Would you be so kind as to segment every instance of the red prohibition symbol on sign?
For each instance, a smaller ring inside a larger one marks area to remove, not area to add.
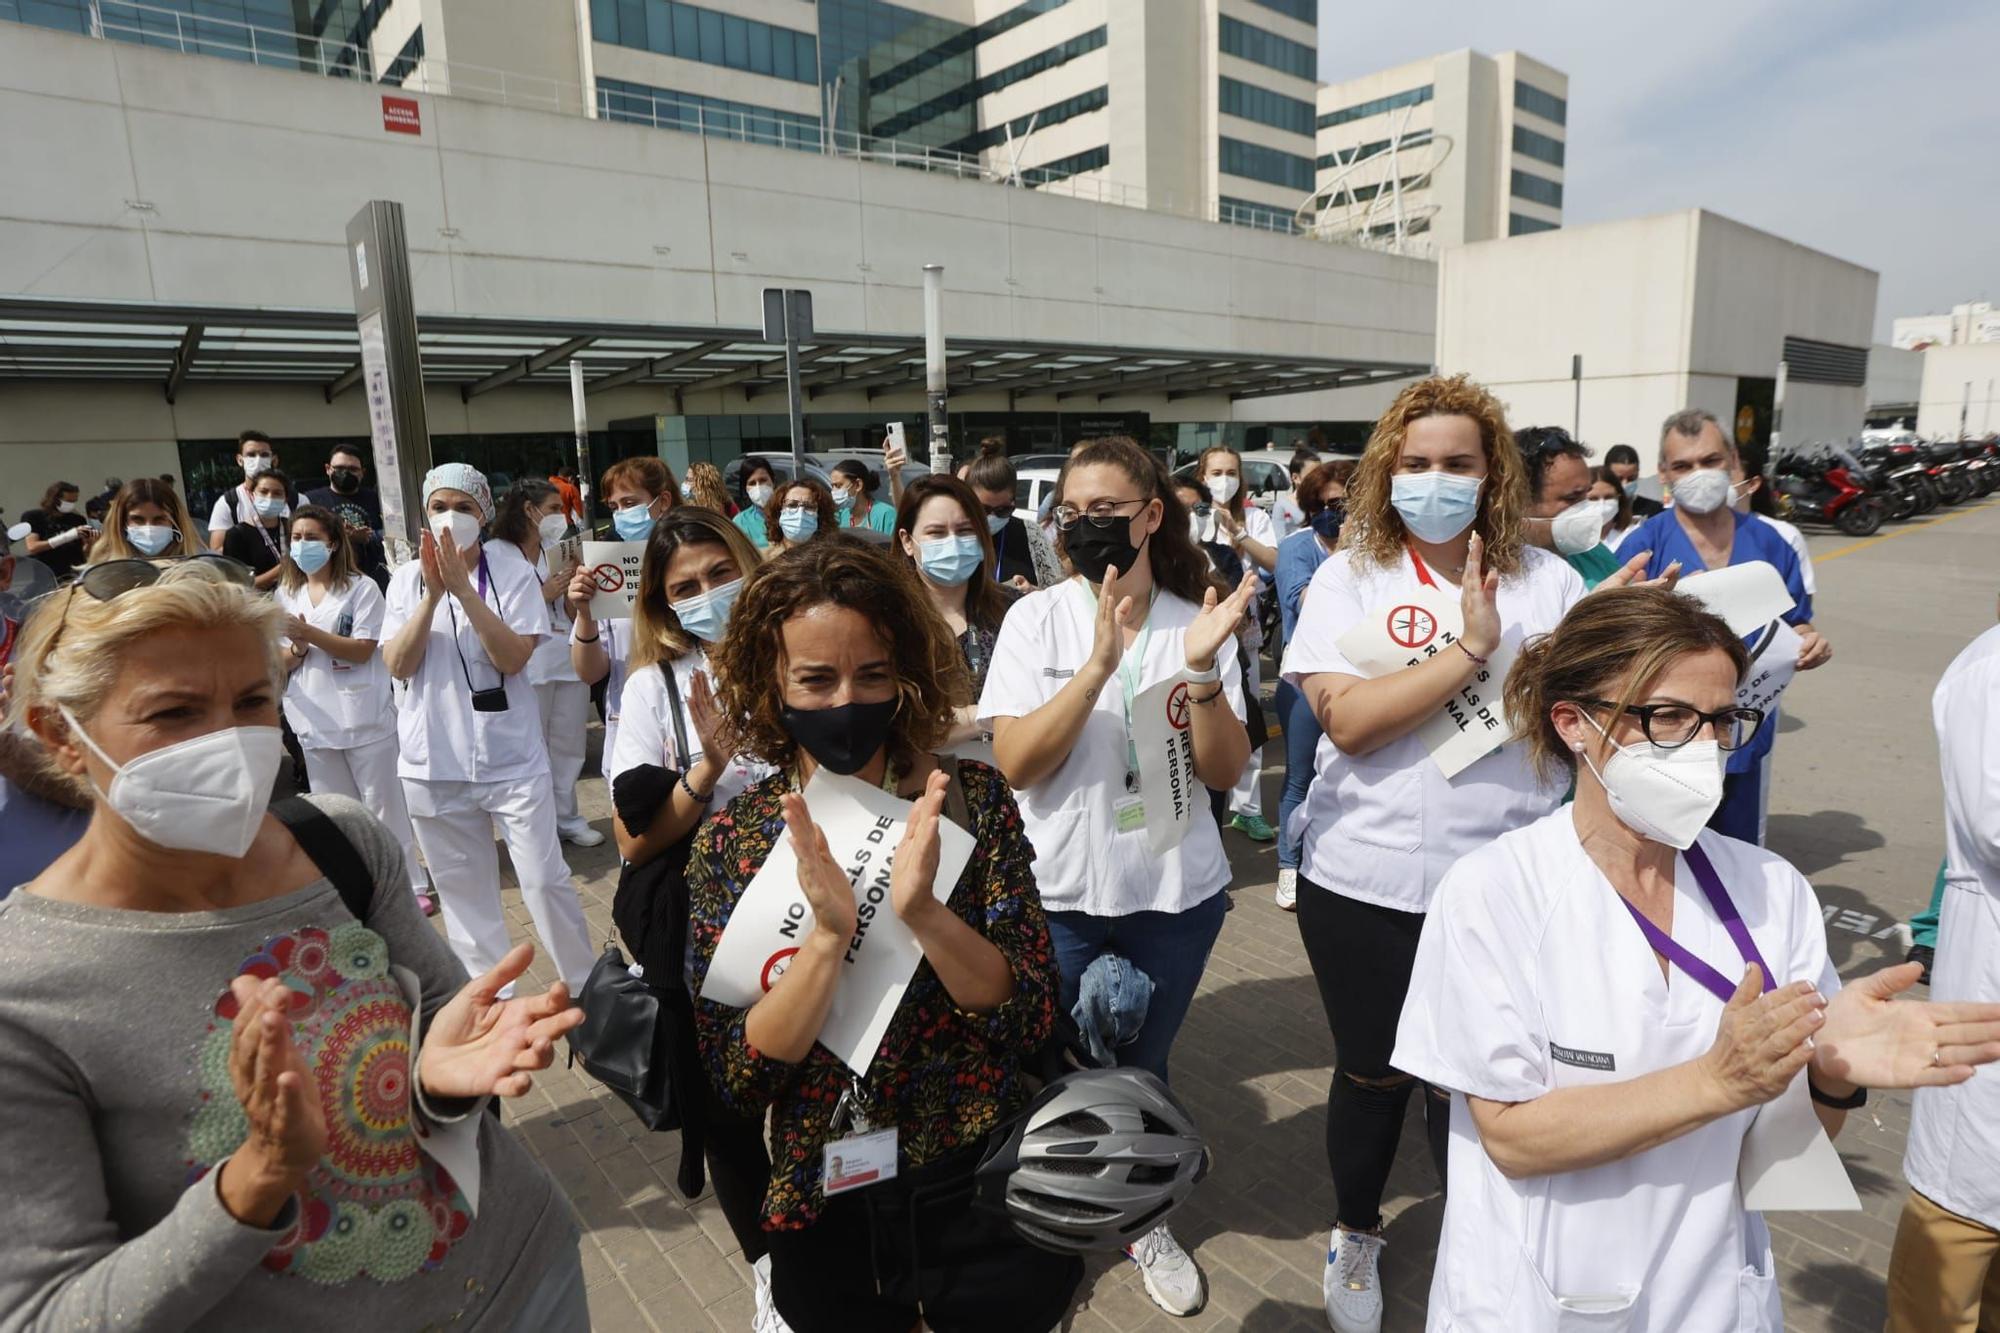
[[[1393,608],[1389,614],[1387,623],[1389,636],[1398,645],[1406,649],[1416,649],[1425,646],[1437,635],[1437,623],[1434,616],[1423,607],[1412,605],[1402,605]]]
[[[1166,715],[1171,726],[1177,730],[1186,730],[1190,724],[1190,710],[1189,689],[1186,682],[1179,682],[1171,690],[1166,701]]]
[[[785,972],[792,957],[799,952],[798,947],[787,947],[777,951],[768,959],[762,970],[760,980],[763,990],[768,993]]]
[[[616,564],[602,564],[591,569],[591,577],[594,584],[601,592],[612,593],[622,589],[624,582],[624,576],[621,569]]]

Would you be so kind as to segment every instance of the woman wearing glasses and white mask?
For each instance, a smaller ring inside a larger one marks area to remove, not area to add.
[[[2000,1005],[1899,1003],[1922,969],[1911,963],[1883,969],[1843,989],[1828,956],[1821,906],[1808,882],[1784,860],[1703,827],[1722,794],[1724,754],[1754,736],[1761,713],[1735,704],[1748,653],[1726,625],[1692,600],[1655,587],[1601,592],[1521,652],[1506,685],[1507,708],[1536,767],[1555,784],[1573,778],[1576,801],[1463,857],[1443,877],[1422,934],[1393,1058],[1396,1066],[1451,1092],[1451,1182],[1430,1298],[1430,1329],[1527,1333],[1584,1328],[1653,1333],[1710,1328],[1775,1333],[1784,1326],[1768,1228],[1738,1187],[1747,1134],[1764,1108],[1784,1097],[1805,1138],[1837,1133],[1868,1088],[1957,1084],[2000,1055]]]
[[[418,559],[396,570],[387,596],[383,656],[393,678],[408,683],[399,713],[400,771],[417,838],[440,898],[449,940],[471,973],[487,972],[509,950],[492,829],[499,824],[526,905],[558,976],[578,990],[594,962],[580,901],[561,852],[550,769],[536,697],[524,674],[536,644],[548,631],[549,613],[535,569],[514,558],[488,558],[480,537],[494,512],[486,477],[464,463],[433,468],[422,485],[427,524]]]
[[[1171,1050],[1222,924],[1230,871],[1203,788],[1234,784],[1249,754],[1235,636],[1256,587],[1248,572],[1233,593],[1220,600],[1190,536],[1189,518],[1157,461],[1129,437],[1089,440],[1071,453],[1058,484],[1057,522],[1075,578],[1024,596],[1007,615],[978,706],[979,723],[992,732],[995,756],[1019,800],[1061,974],[1061,1011],[1074,1010],[1085,970],[1100,954],[1115,953],[1152,978],[1152,998],[1135,1039],[1118,1050],[1119,1061],[1165,1077]],[[1176,1316],[1194,1313],[1206,1300],[1205,1280],[1164,1224],[1128,1250],[1153,1301]],[[1181,730],[1191,735],[1191,774],[1178,772]]]
[[[1303,834],[1296,915],[1337,1049],[1327,1117],[1327,1149],[1338,1209],[1322,1283],[1327,1313],[1337,1333],[1374,1333],[1381,1325],[1381,1204],[1414,1081],[1389,1058],[1419,933],[1438,879],[1458,857],[1554,809],[1562,791],[1538,778],[1519,745],[1506,745],[1496,662],[1529,636],[1551,630],[1585,591],[1581,580],[1560,558],[1522,543],[1523,467],[1497,399],[1463,377],[1426,379],[1406,388],[1381,418],[1348,485],[1341,547],[1314,573],[1283,665],[1285,677],[1304,693],[1325,734],[1317,753],[1317,775],[1296,818]],[[1497,746],[1447,777],[1422,731],[1449,707]],[[1425,1101],[1433,1159],[1443,1177],[1447,1103],[1435,1096]]]

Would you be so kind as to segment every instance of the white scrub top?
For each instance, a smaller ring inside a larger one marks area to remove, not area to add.
[[[253,522],[256,518],[253,497],[247,482],[234,487],[237,507],[236,515],[232,515],[230,504],[231,492],[226,491],[217,498],[212,507],[208,525],[210,533],[228,530],[240,522]],[[283,516],[287,521],[292,516],[291,506],[287,503]]]
[[[1296,488],[1282,493],[1269,510],[1279,542],[1306,525],[1307,520],[1296,498]]]
[[[537,700],[524,672],[503,677],[493,665],[464,611],[449,594],[436,607],[423,660],[407,683],[399,714],[399,777],[415,780],[486,783],[513,782],[549,771]],[[509,629],[527,637],[547,633],[548,614],[534,570],[517,556],[488,556],[489,581],[484,599]],[[406,625],[421,603],[422,562],[412,560],[393,573],[388,594],[382,637],[389,640]],[[504,684],[509,708],[500,712],[476,712],[470,693]]]
[[[1448,1192],[1429,1304],[1428,1329],[1512,1333],[1581,1329],[1652,1333],[1724,1330],[1777,1333],[1783,1326],[1769,1236],[1761,1216],[1743,1209],[1736,1179],[1741,1142],[1756,1112],[1740,1111],[1622,1161],[1560,1174],[1509,1180],[1485,1153],[1465,1097],[1517,1103],[1563,1088],[1624,1081],[1699,1058],[1712,1046],[1725,1003],[1676,966],[1667,976],[1627,908],[1579,843],[1568,806],[1469,854],[1446,873],[1424,924],[1391,1063],[1452,1093]],[[1827,952],[1820,904],[1808,882],[1785,860],[1706,829],[1698,839],[1779,985],[1809,979],[1830,997],[1840,986]],[[1726,977],[1741,977],[1745,962],[1685,863],[1679,857],[1671,937]],[[1587,1315],[1557,1304],[1605,1297],[1618,1311]]]
[[[1799,528],[1784,520],[1769,516],[1760,515],[1765,523],[1774,528],[1797,555],[1804,590],[1808,596],[1816,594],[1816,580],[1807,544]]]
[[[704,756],[690,710],[694,674],[711,671],[704,651],[697,648],[671,664],[681,701],[681,723],[691,753],[683,758],[678,752],[670,698],[659,663],[634,673],[627,683],[624,706],[613,754],[607,766],[607,778],[613,784],[627,770],[643,765],[654,765],[683,774]],[[710,809],[719,809],[743,790],[775,772],[771,766],[745,756],[735,756],[717,777]]]
[[[304,748],[345,750],[374,743],[390,736],[397,726],[397,711],[391,697],[389,673],[379,650],[361,664],[344,661],[315,646],[309,646],[305,658],[287,680],[283,709],[292,728]],[[279,587],[274,595],[280,607],[316,628],[350,638],[381,641],[386,602],[378,586],[365,575],[354,574],[343,588],[330,589],[316,607],[311,603],[310,584],[301,584],[295,592]]]
[[[1412,913],[1427,911],[1433,888],[1452,863],[1498,835],[1537,819],[1555,807],[1562,793],[1539,782],[1520,744],[1510,742],[1447,780],[1413,732],[1363,756],[1348,756],[1327,736],[1318,742],[1314,783],[1293,817],[1292,829],[1304,834],[1302,875],[1319,886],[1366,903]],[[1362,676],[1340,651],[1337,643],[1352,627],[1396,597],[1413,594],[1423,586],[1407,554],[1387,569],[1356,552],[1341,549],[1321,564],[1311,580],[1283,665],[1283,677],[1302,689],[1305,677],[1324,672]],[[1560,555],[1525,547],[1520,573],[1502,580],[1496,599],[1504,640],[1517,648],[1526,638],[1552,630],[1586,591],[1581,579]],[[1453,588],[1449,581],[1433,571],[1441,591]]]
[[[1933,697],[1933,719],[1939,736],[1945,792],[1947,877],[1929,998],[1941,1002],[2000,1002],[2000,707],[2000,626],[1976,638],[1948,667]],[[1916,1089],[1904,1170],[1911,1187],[1947,1210],[2000,1231],[2000,1066],[1985,1065],[1962,1085]]]
[[[564,597],[546,603],[548,622],[524,673],[531,687],[554,683],[581,683],[570,659],[568,640],[571,629],[571,617]],[[484,545],[492,559],[511,558],[530,566],[539,584],[551,574],[545,547],[533,562],[528,562],[524,553],[514,543],[493,539]]]
[[[1025,830],[1036,853],[1035,877],[1044,907],[1110,917],[1144,911],[1181,912],[1223,890],[1231,875],[1207,801],[1199,799],[1192,827],[1180,845],[1157,858],[1148,851],[1144,828],[1118,833],[1116,806],[1125,801],[1128,748],[1123,689],[1115,673],[1095,701],[1062,766],[1033,786],[1016,792]],[[1096,606],[1089,584],[1077,577],[1026,595],[1009,611],[998,636],[977,712],[977,725],[990,732],[997,717],[1025,717],[1053,697],[1088,659],[1094,642]],[[1199,608],[1182,598],[1162,590],[1151,607],[1143,661],[1138,663],[1135,695],[1186,671],[1185,632]],[[1216,653],[1225,699],[1239,720],[1245,712],[1234,636]]]

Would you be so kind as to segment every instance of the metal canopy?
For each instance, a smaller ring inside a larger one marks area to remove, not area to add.
[[[170,402],[190,384],[305,383],[320,386],[328,402],[358,382],[359,348],[351,311],[218,307],[0,297],[0,380],[152,380]],[[418,318],[426,383],[457,386],[465,400],[506,384],[566,385],[571,358],[583,364],[587,393],[638,383],[658,385],[678,398],[687,391],[739,391],[747,402],[783,389],[782,349],[764,341],[758,329],[432,315]],[[1172,400],[1220,393],[1239,399],[1421,376],[1428,365],[954,337],[948,367],[951,391],[1005,390],[1013,398],[1047,393],[1068,400],[1163,392]],[[821,332],[804,347],[809,397],[864,391],[868,398],[924,386],[923,337]]]

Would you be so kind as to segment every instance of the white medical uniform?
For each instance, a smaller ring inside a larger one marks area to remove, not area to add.
[[[1261,816],[1261,776],[1263,768],[1262,746],[1253,747],[1231,795],[1229,808],[1234,815]],[[1282,539],[1272,515],[1262,508],[1245,502],[1243,520],[1246,537],[1275,549]],[[1254,695],[1261,691],[1261,623],[1257,618],[1257,605],[1254,601],[1245,622],[1252,627],[1244,645],[1247,662],[1249,692]],[[1244,563],[1258,575],[1260,598],[1276,575],[1256,565],[1239,546],[1237,550]]]
[[[615,785],[618,776],[640,765],[652,765],[683,774],[703,758],[703,749],[690,712],[694,674],[710,670],[704,650],[697,647],[670,665],[656,663],[634,673],[626,684],[618,746],[608,766],[608,780]],[[716,778],[709,809],[719,810],[744,789],[776,772],[771,766],[740,754],[729,761]],[[689,753],[683,756],[677,743],[672,704],[662,671],[671,668],[681,701],[680,727],[686,738]]]
[[[501,903],[493,828],[498,823],[545,955],[574,992],[580,987],[594,961],[581,904],[561,852],[550,772],[535,693],[523,674],[501,675],[456,599],[446,595],[435,610],[423,659],[408,681],[397,727],[401,749],[398,769],[418,840],[440,896],[449,942],[474,977],[493,967],[510,946]],[[533,569],[522,560],[503,555],[486,559],[489,582],[483,600],[513,632],[538,638],[547,633],[548,611]],[[414,560],[394,572],[388,595],[383,637],[391,640],[420,608],[422,565]],[[508,709],[496,712],[474,711],[470,693],[504,685]]]
[[[571,664],[568,641],[572,625],[566,600],[561,597],[547,603],[546,625],[524,673],[536,694],[544,741],[549,757],[559,832],[566,836],[588,829],[588,823],[579,813],[577,786],[586,757],[590,694]],[[485,545],[494,560],[508,556],[529,564],[518,545],[495,539]],[[546,547],[530,565],[539,583],[550,576]]]
[[[1736,1182],[1739,1151],[1756,1110],[1739,1111],[1625,1160],[1576,1171],[1509,1180],[1485,1153],[1466,1098],[1518,1103],[1564,1088],[1625,1081],[1700,1058],[1713,1044],[1725,1002],[1676,966],[1665,976],[1648,941],[1577,837],[1570,806],[1471,852],[1445,874],[1423,927],[1392,1063],[1452,1095],[1447,1199],[1426,1326],[1463,1333],[1691,1333],[1695,1330],[1776,1333],[1783,1325],[1769,1233],[1760,1215],[1744,1210]],[[1830,997],[1840,986],[1827,952],[1821,906],[1808,882],[1790,864],[1763,850],[1704,829],[1698,839],[1778,984],[1809,980]],[[1671,937],[1727,978],[1741,977],[1745,962],[1682,857],[1678,859]],[[1561,1301],[1590,1300],[1598,1314],[1562,1308]]]
[[[1455,861],[1500,834],[1531,822],[1554,809],[1562,793],[1537,779],[1521,744],[1507,743],[1447,780],[1413,731],[1364,756],[1348,756],[1327,736],[1318,743],[1315,781],[1294,815],[1294,827],[1303,834],[1302,878],[1359,901],[1411,913],[1425,912],[1437,881]],[[1408,553],[1386,569],[1356,551],[1338,550],[1313,575],[1283,666],[1284,677],[1303,690],[1305,678],[1323,672],[1362,676],[1337,647],[1342,635],[1398,597],[1412,595],[1423,587]],[[1504,641],[1517,648],[1529,636],[1551,631],[1586,591],[1582,580],[1560,555],[1524,547],[1520,572],[1502,579],[1496,600]],[[1450,593],[1454,585],[1433,570],[1439,589]],[[1497,704],[1504,682],[1492,679],[1491,698]]]
[[[345,662],[316,646],[308,646],[306,656],[287,681],[283,704],[285,715],[301,745],[311,789],[317,793],[337,793],[357,799],[387,828],[403,850],[414,892],[427,892],[430,883],[421,862],[398,773],[397,711],[392,697],[390,676],[379,650],[362,663]],[[280,586],[274,594],[281,609],[328,633],[380,643],[386,605],[382,593],[370,578],[356,573],[342,588],[330,588],[315,607],[309,582],[291,591]]]
[[[1036,852],[1036,881],[1044,907],[1110,917],[1142,911],[1183,912],[1223,890],[1231,877],[1219,834],[1200,792],[1192,827],[1179,846],[1156,858],[1149,850],[1144,829],[1118,832],[1116,807],[1126,800],[1128,742],[1122,685],[1115,672],[1095,701],[1064,762],[1052,774],[1016,794],[1026,833]],[[1002,624],[977,710],[977,725],[990,732],[997,717],[1026,717],[1053,697],[1090,658],[1095,638],[1096,604],[1089,585],[1079,577],[1023,596]],[[1186,671],[1185,632],[1199,608],[1182,598],[1162,590],[1150,608],[1143,660],[1137,663],[1135,696]],[[1225,640],[1216,657],[1227,704],[1240,720],[1244,710],[1234,637]]]
[[[593,626],[608,659],[608,673],[604,681],[604,736],[600,759],[600,772],[609,780],[613,775],[612,768],[622,710],[622,698],[629,670],[629,661],[632,648],[631,621],[627,619],[594,621],[577,620],[572,625],[570,634],[571,642],[587,626]]]
[[[1272,524],[1277,537],[1280,542],[1307,524],[1307,519],[1296,497],[1296,488],[1283,492],[1272,505],[1270,511]]]
[[[235,487],[236,509],[232,515],[230,500],[231,492],[226,491],[217,498],[212,507],[208,525],[210,534],[227,531],[240,522],[253,522],[257,519],[251,487],[252,482],[247,481]],[[283,513],[284,520],[289,520],[293,511],[287,503]]]
[[[1787,521],[1767,515],[1760,515],[1766,523],[1778,532],[1797,556],[1804,590],[1809,597],[1816,593],[1816,580],[1807,544],[1800,529]]]
[[[1613,528],[1602,537],[1603,544],[1610,550],[1616,552],[1624,540],[1639,524],[1636,519],[1635,522],[1623,528]]]
[[[1940,743],[1945,795],[1947,871],[1930,996],[1936,1002],[2000,1002],[2000,705],[2000,626],[1976,638],[1948,667],[1933,697],[1933,716]],[[1983,1065],[1965,1084],[1916,1090],[1904,1168],[1910,1186],[1940,1207],[2000,1231],[2000,1065]]]

